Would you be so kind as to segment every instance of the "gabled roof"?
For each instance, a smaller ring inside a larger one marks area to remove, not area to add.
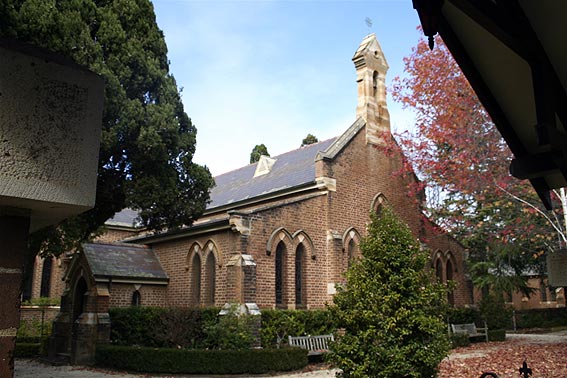
[[[111,280],[115,282],[148,282],[160,284],[165,284],[170,280],[163,269],[159,260],[154,252],[151,248],[137,245],[115,243],[109,244],[89,243],[83,245],[83,252],[92,273],[96,281],[105,280]]]
[[[241,168],[215,177],[216,186],[211,191],[211,202],[208,206],[208,210],[218,207],[291,188],[310,183],[315,182],[315,159],[318,153],[326,151],[338,138],[333,138],[328,140],[307,146],[273,157],[275,161],[269,173],[254,178],[257,163],[251,164]]]
[[[316,161],[321,160],[329,161],[334,159],[366,125],[364,118],[359,118],[340,136],[299,148],[271,158],[270,160],[275,160],[268,173],[255,176],[258,163],[251,164],[227,173],[214,177],[216,185],[211,191],[210,196],[211,202],[207,207],[207,211],[227,206],[267,195],[274,195],[283,191],[308,185],[316,182],[315,169]],[[122,226],[135,225],[136,212],[130,209],[125,209],[106,222],[107,225]]]

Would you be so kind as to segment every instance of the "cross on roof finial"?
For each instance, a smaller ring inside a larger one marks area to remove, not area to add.
[[[372,19],[368,17],[366,17],[365,20],[365,22],[369,30],[369,34],[370,32],[370,30],[373,24]]]

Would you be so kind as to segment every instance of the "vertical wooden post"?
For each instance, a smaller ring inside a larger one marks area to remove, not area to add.
[[[17,330],[20,320],[20,308],[22,281],[24,264],[28,254],[28,239],[30,220],[29,216],[13,216],[0,213],[0,303],[3,303],[0,307],[0,377],[13,377],[14,363],[13,355]]]

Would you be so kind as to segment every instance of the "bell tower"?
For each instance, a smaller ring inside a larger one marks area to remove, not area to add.
[[[361,43],[352,59],[356,68],[358,88],[358,102],[356,112],[356,118],[363,118],[366,122],[366,142],[377,145],[383,144],[385,135],[389,135],[390,129],[390,120],[386,100],[385,76],[389,68],[379,43],[374,32],[365,37]]]

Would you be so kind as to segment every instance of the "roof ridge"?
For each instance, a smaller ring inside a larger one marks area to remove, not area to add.
[[[274,156],[268,156],[273,159],[277,159],[282,156],[301,150],[304,150],[308,148],[312,148],[319,144],[325,143],[331,140],[339,138],[339,136],[335,136],[321,141],[303,146],[290,150],[287,151]],[[254,162],[226,172],[218,175],[213,177],[214,178],[230,174],[232,173],[258,164],[258,162]]]

